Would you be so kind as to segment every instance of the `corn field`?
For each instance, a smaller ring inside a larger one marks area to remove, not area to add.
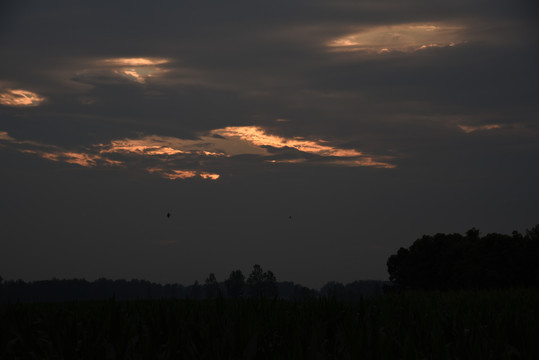
[[[539,359],[539,290],[524,289],[520,290],[447,292],[411,292],[400,294],[386,294],[356,302],[344,302],[333,299],[317,299],[301,302],[261,299],[234,299],[197,300],[181,299],[121,301],[114,300],[59,303],[20,303],[0,305],[0,359],[374,359]]]

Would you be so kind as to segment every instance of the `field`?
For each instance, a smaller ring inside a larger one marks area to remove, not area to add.
[[[0,359],[539,359],[539,290],[517,290],[449,292],[412,292],[401,294],[388,294],[352,303],[323,299],[300,302],[259,299],[172,300],[102,301],[58,303],[10,304],[0,305]]]

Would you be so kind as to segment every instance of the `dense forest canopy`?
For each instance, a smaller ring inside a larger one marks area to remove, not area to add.
[[[437,234],[433,236],[424,236],[413,243],[408,249],[400,248],[397,253],[389,257],[387,264],[390,279],[394,286],[401,289],[464,289],[487,288],[530,287],[539,286],[539,224],[527,231],[524,235],[514,230],[511,236],[495,233],[480,236],[479,230],[473,228],[464,235],[458,234]]]

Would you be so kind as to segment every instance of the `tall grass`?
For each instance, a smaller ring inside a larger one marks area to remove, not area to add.
[[[328,299],[295,302],[280,300],[240,300],[222,299],[197,301],[193,300],[156,300],[75,302],[63,303],[9,304],[0,306],[0,358],[5,359],[321,359],[539,359],[539,290],[518,290],[449,292],[413,292],[401,294],[388,294],[351,303]]]

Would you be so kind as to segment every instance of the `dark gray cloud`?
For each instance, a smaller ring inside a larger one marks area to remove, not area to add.
[[[260,263],[282,277],[317,287],[329,280],[348,281],[361,278],[385,278],[386,256],[425,233],[464,231],[475,225],[486,232],[520,230],[536,224],[539,172],[534,165],[538,156],[538,36],[535,5],[525,1],[287,1],[264,2],[110,1],[4,1],[0,7],[0,162],[7,175],[0,180],[7,193],[0,210],[5,223],[6,250],[2,252],[2,276],[30,278],[75,276],[140,277],[156,281],[190,282],[212,271],[222,278],[234,268]],[[141,151],[106,151],[120,142],[147,146]],[[260,129],[249,135],[223,136],[225,128]],[[200,151],[223,151],[227,156],[203,155]],[[201,177],[205,173],[221,175],[216,182]],[[392,167],[369,166],[367,160],[387,164]],[[161,215],[169,211],[174,215],[168,224]],[[153,154],[169,147],[175,154]]]

